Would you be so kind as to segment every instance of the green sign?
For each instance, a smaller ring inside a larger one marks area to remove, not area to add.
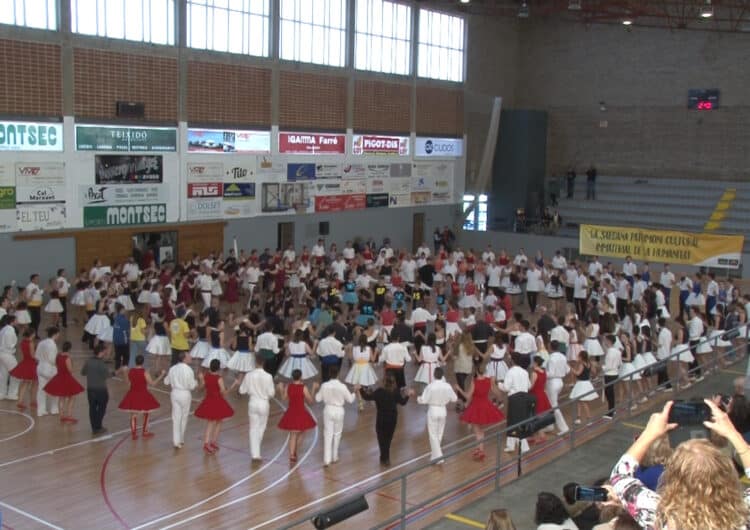
[[[0,209],[4,210],[9,209],[16,209],[16,192],[15,187],[11,186],[4,186],[0,188]]]
[[[166,204],[148,204],[146,205],[108,206],[101,206],[83,207],[84,217],[83,221],[84,227],[104,227],[137,225],[166,223],[167,212],[167,208]]]
[[[80,151],[121,151],[125,152],[158,151],[175,152],[177,148],[177,128],[140,127],[80,125],[76,125],[76,149]]]

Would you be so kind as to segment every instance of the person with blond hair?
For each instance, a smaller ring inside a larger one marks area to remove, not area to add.
[[[516,530],[516,527],[512,520],[508,511],[504,509],[498,509],[492,511],[489,516],[485,529],[486,530]]]
[[[668,459],[656,492],[649,490],[634,475],[653,443],[678,425],[667,423],[673,402],[669,401],[661,411],[652,415],[645,430],[615,465],[610,480],[615,495],[643,530],[743,530],[750,522],[750,489],[743,491],[731,460],[707,440],[693,439],[680,444]],[[726,413],[710,400],[705,400],[712,414],[712,419],[703,423],[713,433],[727,439],[741,459],[746,475],[750,475],[750,446],[737,431]]]

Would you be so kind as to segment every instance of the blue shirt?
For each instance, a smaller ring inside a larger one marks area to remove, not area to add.
[[[120,313],[115,316],[113,327],[113,345],[125,345],[129,344],[130,330],[130,323],[128,317]]]
[[[635,472],[634,477],[638,479],[649,489],[653,491],[656,491],[659,479],[664,470],[663,465],[658,465],[642,468],[639,467]]]

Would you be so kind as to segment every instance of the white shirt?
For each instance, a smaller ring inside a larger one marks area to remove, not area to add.
[[[570,334],[564,326],[558,325],[550,331],[550,341],[556,341],[561,344],[569,344],[570,338]]]
[[[634,282],[633,290],[632,293],[632,297],[633,301],[637,301],[641,299],[643,293],[647,289],[648,285],[645,281],[639,280]],[[662,291],[658,290],[657,292],[657,296]]]
[[[602,273],[603,268],[602,264],[598,261],[594,261],[590,263],[589,262],[588,271],[589,276],[595,276]]]
[[[625,262],[622,267],[622,271],[625,276],[634,276],[637,272],[637,266],[635,263],[631,262]]]
[[[41,304],[42,300],[42,294],[43,292],[39,286],[32,282],[30,282],[25,289],[25,296],[29,303],[30,304],[34,303],[37,305]]]
[[[296,253],[294,249],[288,249],[283,252],[282,257],[283,261],[291,262],[295,260],[296,258]]]
[[[17,342],[17,333],[12,325],[5,325],[0,331],[0,354],[9,355],[15,355],[15,353]]]
[[[657,339],[657,359],[662,360],[668,358],[671,353],[672,334],[668,328],[664,327],[659,332]]]
[[[123,265],[122,271],[125,275],[128,282],[133,282],[137,280],[139,276],[140,272],[139,268],[137,264],[128,262]]]
[[[490,250],[488,250],[482,253],[482,261],[486,263],[491,263],[495,261],[495,253]]]
[[[553,268],[558,270],[562,270],[567,268],[567,262],[563,255],[556,255],[552,257],[551,263]]]
[[[404,344],[395,342],[386,345],[382,350],[379,360],[380,364],[384,363],[393,366],[402,366],[411,360],[408,350]]]
[[[338,259],[340,260],[335,261],[331,264],[331,268],[337,278],[342,281],[344,280],[344,275],[347,265],[343,259]]]
[[[412,311],[411,319],[406,321],[406,324],[412,326],[416,324],[424,323],[428,321],[436,321],[436,316],[431,314],[430,312],[425,309],[421,307],[417,307]]]
[[[351,403],[354,401],[355,397],[341,381],[337,379],[332,379],[322,384],[315,397],[316,402],[324,402],[326,406],[343,407],[345,403]]]
[[[498,384],[499,388],[509,395],[512,395],[521,392],[528,392],[530,388],[530,380],[528,372],[519,366],[513,366],[507,372],[503,381]]]
[[[66,297],[69,291],[70,284],[65,277],[60,276],[56,280],[56,288],[60,297]]]
[[[624,279],[619,280],[617,284],[617,298],[624,300],[628,300],[630,291],[630,285],[628,281]]]
[[[675,275],[670,271],[663,271],[660,276],[660,284],[666,288],[671,289],[675,281]]]
[[[272,332],[268,331],[258,336],[256,343],[256,351],[265,350],[269,350],[278,353],[279,351],[278,339]]]
[[[417,267],[416,262],[412,259],[403,261],[401,267],[401,273],[404,279],[408,283],[413,283],[415,280],[415,274]]]
[[[515,348],[515,352],[522,354],[529,355],[536,352],[537,350],[535,337],[531,333],[527,332],[521,332],[516,338],[514,344]]]
[[[317,257],[321,257],[325,255],[325,248],[321,245],[317,245],[317,244],[312,247],[311,251],[311,255]]]
[[[527,270],[526,275],[527,281],[527,285],[526,289],[530,292],[541,292],[544,288],[543,275],[541,270],[537,268]]]
[[[516,266],[525,267],[528,261],[527,255],[523,254],[517,254],[514,259],[513,264]]]
[[[572,267],[565,270],[565,285],[572,287],[575,285],[575,282],[578,277],[578,271]]]
[[[690,341],[699,340],[703,334],[704,330],[704,326],[703,322],[701,318],[696,316],[688,321],[688,336]]]
[[[500,279],[502,268],[498,265],[493,263],[487,267],[488,281],[488,287],[500,287]]]
[[[244,376],[242,383],[239,388],[239,393],[249,395],[249,400],[263,400],[267,401],[275,395],[275,389],[272,376],[267,372],[261,368],[256,368]]]
[[[561,352],[552,352],[549,357],[546,364],[546,368],[548,379],[557,378],[563,378],[571,371],[566,358]]]
[[[204,292],[212,290],[213,280],[211,276],[207,274],[201,274],[198,278],[197,282],[200,290]]]
[[[679,285],[679,290],[684,291],[688,291],[692,290],[693,284],[692,280],[690,278],[686,276],[683,280],[680,280]]]
[[[344,357],[344,353],[343,344],[333,336],[327,336],[318,343],[317,350],[317,354],[322,357],[331,356]]]
[[[706,295],[709,296],[718,296],[719,292],[719,288],[718,284],[715,280],[711,280],[708,284],[706,290]]]
[[[422,256],[423,254],[425,258],[429,257],[431,255],[431,251],[429,247],[425,246],[420,246],[417,250],[417,256]]]
[[[353,247],[345,247],[342,251],[342,256],[347,260],[352,260],[355,256],[355,252]]]
[[[588,282],[584,274],[579,274],[576,278],[574,284],[574,298],[586,298],[587,292]]]
[[[622,358],[621,351],[614,346],[607,349],[604,360],[603,373],[607,376],[617,376],[621,365],[622,365]]]
[[[578,527],[572,519],[568,518],[561,524],[545,523],[538,525],[536,530],[578,530]]]
[[[173,390],[177,390],[192,391],[197,385],[195,375],[191,367],[184,362],[179,362],[170,368],[164,380],[165,385],[171,386]]]
[[[436,379],[429,383],[425,388],[422,394],[416,398],[419,404],[427,405],[431,407],[439,407],[444,409],[448,403],[456,402],[458,398],[452,387],[443,379]]]
[[[259,280],[260,274],[260,270],[257,266],[253,265],[249,265],[244,271],[244,275],[247,282],[251,284],[256,284]]]

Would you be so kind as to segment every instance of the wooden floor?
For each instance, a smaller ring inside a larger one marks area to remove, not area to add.
[[[236,395],[229,396],[236,415],[224,423],[218,454],[209,457],[202,452],[203,421],[190,417],[184,449],[178,451],[172,448],[169,391],[161,385],[155,394],[162,406],[152,417],[153,439],[131,441],[128,415],[116,409],[128,386],[121,380],[110,381],[110,402],[104,424],[109,430],[107,437],[91,438],[85,395],[78,396],[74,412],[80,423],[73,426],[61,426],[57,416],[36,417],[15,411],[15,402],[0,400],[0,508],[4,527],[16,530],[47,528],[81,529],[156,528],[278,528],[338,503],[369,485],[377,484],[428,461],[429,452],[425,408],[412,400],[401,412],[391,455],[392,467],[385,469],[379,465],[377,445],[374,436],[374,406],[368,404],[363,412],[348,407],[339,463],[325,469],[322,465],[322,429],[307,432],[296,466],[289,465],[286,434],[275,427],[283,410],[279,402],[272,403],[271,416],[263,445],[263,462],[253,465],[249,459],[246,400]],[[408,506],[429,499],[452,483],[472,482],[451,503],[482,492],[494,485],[490,471],[497,449],[490,443],[487,463],[473,462],[466,451],[441,466],[431,466],[408,479],[406,499]],[[370,528],[398,513],[401,500],[401,486],[393,483],[367,497],[371,509],[336,528]],[[558,438],[526,455],[524,469],[540,466],[569,448],[565,438]],[[443,444],[450,450],[473,440],[469,428],[450,411]],[[81,347],[73,352],[76,372],[89,353]],[[515,476],[515,465],[506,453],[508,464],[501,477],[504,482]],[[594,436],[607,426],[593,425],[582,438]],[[408,527],[417,529],[433,519],[428,516]],[[311,407],[316,419],[322,418],[321,405]],[[592,411],[604,408],[599,400],[595,400]],[[73,340],[80,337],[79,331],[68,331]],[[407,371],[407,380],[413,380],[414,367]],[[195,392],[196,406],[203,393]],[[439,508],[450,510],[450,503]]]

